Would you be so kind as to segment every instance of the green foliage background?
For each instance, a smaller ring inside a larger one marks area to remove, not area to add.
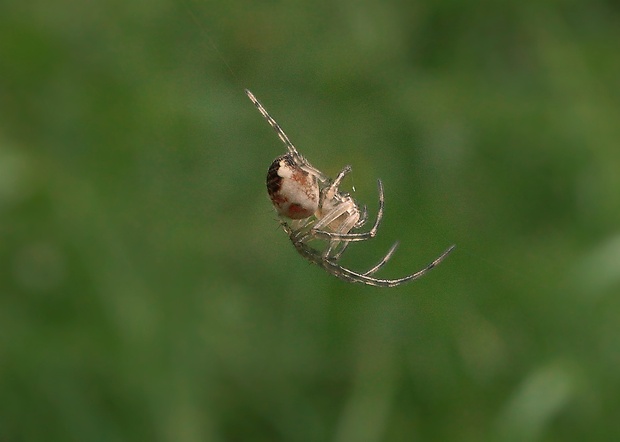
[[[277,2],[168,0],[83,2],[73,0],[10,2],[0,5],[0,441],[522,441],[616,440],[620,439],[620,11],[613,1],[398,1],[394,0]],[[444,263],[418,282],[388,290],[346,284],[300,259],[280,228],[263,186],[267,167],[284,147],[243,93],[244,86],[252,89],[313,164],[332,176],[349,163],[356,198],[376,211],[376,178],[384,179],[387,212],[377,239],[350,247],[343,262],[354,269],[368,268],[398,239],[401,247],[381,275],[394,278],[419,269],[454,242],[458,248]]]

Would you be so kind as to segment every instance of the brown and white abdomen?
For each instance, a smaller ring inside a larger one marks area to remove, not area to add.
[[[296,165],[290,154],[286,154],[275,159],[269,168],[266,182],[269,195],[273,204],[279,215],[294,219],[303,219],[313,215],[317,211],[319,200],[319,187],[316,178]]]

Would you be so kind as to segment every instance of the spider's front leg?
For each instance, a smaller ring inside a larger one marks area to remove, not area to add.
[[[321,190],[320,195],[319,207],[317,213],[317,221],[312,228],[312,232],[316,232],[322,230],[329,225],[351,208],[347,205],[341,204],[347,200],[351,200],[351,198],[338,192],[338,187],[346,175],[351,172],[351,165],[346,165],[339,173],[335,180]]]
[[[338,192],[338,188],[340,184],[346,175],[351,172],[352,168],[351,165],[347,165],[343,167],[343,168],[339,173],[336,178],[330,186],[328,186],[328,191],[332,191],[333,193],[334,194]]]

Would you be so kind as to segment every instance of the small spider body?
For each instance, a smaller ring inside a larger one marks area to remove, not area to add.
[[[278,215],[291,220],[281,220],[282,226],[299,254],[337,277],[346,281],[381,287],[394,287],[421,277],[438,264],[454,249],[454,245],[450,247],[432,262],[420,271],[398,279],[380,279],[372,276],[388,262],[399,243],[394,244],[387,253],[374,267],[363,273],[356,272],[341,266],[338,261],[351,242],[362,241],[373,238],[376,234],[384,212],[384,197],[382,181],[378,179],[379,201],[379,208],[373,227],[367,232],[357,232],[367,221],[367,207],[360,208],[356,202],[350,195],[339,190],[339,186],[344,178],[351,170],[351,166],[345,166],[333,180],[311,165],[296,149],[282,129],[250,91],[246,89],[245,92],[263,116],[273,128],[287,149],[287,153],[275,159],[267,171],[267,190]],[[324,244],[322,248],[317,249],[310,244],[320,241]]]

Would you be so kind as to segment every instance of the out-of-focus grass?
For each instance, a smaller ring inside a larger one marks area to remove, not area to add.
[[[261,4],[250,2],[46,2],[38,1],[2,5],[0,20],[0,440],[340,441],[419,440],[522,441],[613,440],[620,437],[619,410],[620,222],[620,12],[614,2],[420,2],[407,5],[392,1]],[[453,242],[459,246],[450,258],[421,281],[390,291],[345,284],[301,260],[280,230],[264,188],[265,169],[284,148],[242,92],[252,88],[309,160],[332,176],[345,164],[352,164],[356,198],[376,209],[376,177],[385,183],[386,214],[378,239],[351,247],[343,261],[357,269],[373,264],[396,238],[402,245],[383,275],[395,277],[419,269]]]

